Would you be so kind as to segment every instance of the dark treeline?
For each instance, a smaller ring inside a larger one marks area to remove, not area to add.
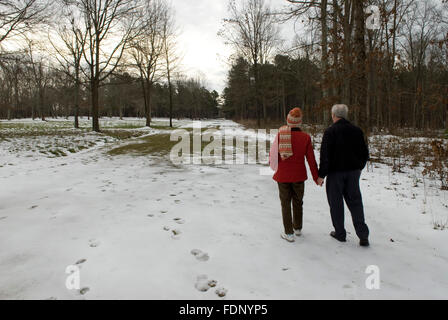
[[[187,79],[182,79],[174,80],[172,85],[173,97],[173,114],[178,118],[189,118],[193,119],[206,118],[215,118],[219,115],[218,102],[219,95],[215,90],[210,91],[204,87],[198,79]],[[124,74],[117,76],[113,76],[110,80],[108,84],[101,93],[102,97],[100,105],[103,111],[102,115],[109,116],[132,117],[145,117],[144,102],[142,95],[142,86],[139,78],[134,78],[125,72]],[[155,83],[151,89],[152,101],[151,115],[154,117],[170,117],[169,103],[170,91],[167,83]]]
[[[418,129],[448,129],[448,9],[446,1],[428,0],[385,0],[377,1],[355,0],[285,1],[288,5],[282,14],[272,12],[263,0],[247,0],[239,7],[231,0],[229,19],[225,20],[226,28],[222,34],[227,41],[235,47],[235,58],[228,76],[228,85],[224,92],[226,102],[223,110],[230,117],[241,119],[259,119],[257,122],[282,119],[290,107],[302,107],[306,112],[307,121],[320,124],[329,122],[329,110],[334,103],[344,103],[350,106],[352,119],[367,130],[385,128],[410,127]],[[304,25],[292,48],[286,50],[277,43],[279,23],[283,20],[293,20]],[[262,50],[281,52],[275,55],[265,54]],[[247,31],[252,30],[252,37]]]
[[[279,55],[274,58],[274,63],[267,63],[260,66],[260,88],[262,116],[264,120],[269,120],[286,119],[286,116],[292,106],[301,106],[307,115],[307,119],[315,123],[321,121],[322,114],[317,112],[319,103],[321,100],[320,88],[318,83],[320,79],[319,67],[312,61],[308,58],[299,58],[295,59],[283,55]],[[227,117],[244,120],[255,119],[257,114],[255,100],[254,78],[250,76],[253,72],[249,64],[244,58],[241,57],[236,60],[229,73],[228,78],[228,85],[224,91],[224,96],[225,102],[223,107],[223,111]]]
[[[75,115],[75,88],[72,80],[63,72],[49,66],[38,66],[38,79],[36,80],[31,62],[27,62],[26,57],[11,55],[0,60],[0,118],[4,119],[23,118],[39,118],[44,120],[48,117],[69,117]],[[99,91],[99,116],[118,117],[139,117],[143,118],[146,116],[141,80],[125,72],[120,74],[116,73],[109,77]],[[173,81],[173,115],[178,118],[212,118],[218,116],[218,92],[205,89],[200,80],[183,78]],[[151,117],[170,117],[168,83],[155,83],[151,89],[152,97]],[[88,86],[81,86],[79,101],[79,116],[91,117],[91,98]]]

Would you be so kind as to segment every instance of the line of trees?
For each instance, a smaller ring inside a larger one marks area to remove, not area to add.
[[[228,75],[228,83],[224,93],[225,100],[224,111],[230,117],[263,121],[275,119],[284,119],[286,111],[293,106],[305,108],[308,121],[327,124],[329,120],[329,109],[335,103],[345,103],[351,107],[353,120],[367,130],[385,128],[408,127],[424,129],[448,128],[448,1],[438,0],[332,0],[307,1],[285,0],[286,8],[282,13],[272,12],[264,0],[244,0],[242,6],[237,6],[234,1],[230,1],[228,19],[224,20],[224,28],[221,33],[226,41],[235,47],[233,63]],[[303,25],[291,48],[285,48],[278,37],[278,26],[289,19]],[[270,53],[263,55],[260,50]]]
[[[146,118],[146,125],[150,126],[152,116],[169,116],[171,126],[173,117],[215,117],[218,113],[218,93],[205,89],[202,79],[187,79],[180,71],[181,60],[177,52],[176,43],[177,34],[172,7],[164,0],[110,0],[106,1],[88,0],[3,0],[0,4],[0,118],[29,117],[45,120],[47,116],[75,116],[74,127],[79,128],[79,115],[91,117],[93,130],[100,131],[99,116],[137,116]],[[57,13],[58,19],[51,18]]]

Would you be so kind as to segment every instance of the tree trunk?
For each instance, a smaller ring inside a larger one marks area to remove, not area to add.
[[[372,124],[371,119],[371,111],[374,110],[373,103],[374,98],[375,94],[375,60],[374,47],[371,30],[368,31],[369,56],[366,62],[368,67],[367,78],[367,96],[366,113],[366,117],[369,128]],[[376,116],[379,118],[379,115]]]
[[[172,88],[171,77],[169,68],[168,66],[167,72],[167,76],[169,92],[169,109],[170,125],[171,129],[173,126],[173,92]]]
[[[364,6],[365,0],[358,0],[354,2],[355,12],[355,26],[354,51],[356,55],[355,62],[355,74],[356,74],[354,86],[355,94],[355,105],[357,109],[357,113],[359,114],[359,125],[368,133],[370,126],[370,119],[366,118],[368,114],[366,101],[367,93],[366,64],[365,32],[365,19]]]
[[[255,99],[256,109],[257,121],[257,125],[260,129],[261,125],[261,119],[259,92],[258,85],[259,87],[259,80],[258,63],[256,60],[254,64],[255,85]]]
[[[323,115],[324,123],[327,123],[329,118],[329,114],[327,106],[328,100],[327,102],[328,96],[328,57],[328,27],[327,14],[328,0],[321,0],[321,29],[322,34],[321,43],[321,54],[322,66],[321,64],[322,72],[322,84],[321,82],[322,90],[322,94],[324,102],[324,106]]]
[[[334,9],[333,16],[333,28],[332,32],[333,44],[333,85],[332,84],[333,90],[333,96],[339,100],[340,84],[340,77],[338,71],[339,59],[339,55],[338,32],[338,21],[339,9],[338,0],[333,0],[333,5]]]
[[[79,106],[80,90],[80,86],[78,77],[77,75],[77,79],[75,81],[75,95],[74,118],[75,116],[74,123],[74,127],[77,129],[79,129]]]
[[[141,85],[142,93],[144,101],[144,113],[145,117],[147,117],[148,109],[148,105],[146,89],[146,83],[142,76],[140,80]]]
[[[91,73],[92,83],[91,87],[92,109],[92,129],[96,132],[100,132],[99,119],[99,99],[100,73],[100,41],[99,34],[96,34],[95,49],[95,61],[92,54],[92,64],[94,60],[94,65],[91,66]]]
[[[45,117],[44,98],[44,90],[41,86],[39,89],[39,107],[41,115],[41,119],[42,121],[46,121]]]
[[[396,47],[396,40],[397,32],[396,34],[398,14],[397,10],[398,0],[394,0],[394,10],[393,8],[394,15],[393,23],[392,44],[392,52],[389,57],[388,81],[388,87],[387,91],[388,97],[388,104],[387,109],[389,113],[389,121],[388,125],[390,129],[392,125],[392,93],[395,93],[393,77],[394,69],[395,65]],[[399,112],[399,118],[398,120],[401,125],[401,116]],[[386,28],[386,34],[389,32]],[[397,99],[395,94],[395,96],[395,102]],[[397,107],[400,109],[400,106]],[[388,44],[388,39],[387,42]]]
[[[146,116],[146,126],[149,127],[151,126],[151,99],[152,99],[151,95],[151,91],[152,85],[150,81],[147,81],[146,84],[146,91],[147,101]]]
[[[99,83],[98,79],[94,78],[91,82],[91,86],[92,110],[92,127],[93,131],[98,132],[100,132],[99,119]]]
[[[344,74],[343,89],[343,103],[351,106],[352,99],[351,92],[351,80],[352,76],[351,72],[352,68],[351,46],[352,38],[352,31],[353,27],[352,22],[350,18],[354,11],[354,7],[351,0],[345,0],[344,7],[344,30],[343,53]]]

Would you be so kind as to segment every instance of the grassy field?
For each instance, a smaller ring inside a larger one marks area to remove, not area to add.
[[[3,152],[13,155],[29,157],[35,157],[42,156],[50,158],[63,157],[97,147],[107,147],[107,153],[112,156],[129,155],[133,156],[160,155],[167,155],[171,149],[177,142],[170,141],[170,134],[173,130],[181,128],[191,133],[193,130],[191,121],[176,121],[172,129],[167,119],[154,120],[150,128],[145,126],[146,121],[141,119],[104,119],[100,120],[101,133],[93,132],[90,127],[90,122],[85,119],[80,121],[80,129],[74,129],[72,121],[65,120],[33,121],[26,119],[11,121],[0,121],[0,143]],[[216,126],[208,126],[200,130],[203,132],[209,129],[220,129]],[[203,147],[207,144],[203,143]]]
[[[39,156],[45,156],[50,158],[59,157],[63,157],[96,147],[115,144],[147,135],[148,133],[171,129],[165,121],[154,121],[151,128],[145,127],[145,121],[132,119],[130,120],[105,119],[101,121],[101,133],[92,132],[89,120],[80,120],[80,129],[73,129],[73,121],[63,120],[35,121],[28,120],[4,121],[0,121],[0,142],[3,152],[30,157]]]

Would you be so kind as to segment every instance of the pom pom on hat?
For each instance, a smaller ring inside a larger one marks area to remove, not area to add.
[[[288,115],[287,120],[288,126],[293,127],[297,127],[302,124],[302,116],[303,118],[302,110],[299,108],[293,108]]]

